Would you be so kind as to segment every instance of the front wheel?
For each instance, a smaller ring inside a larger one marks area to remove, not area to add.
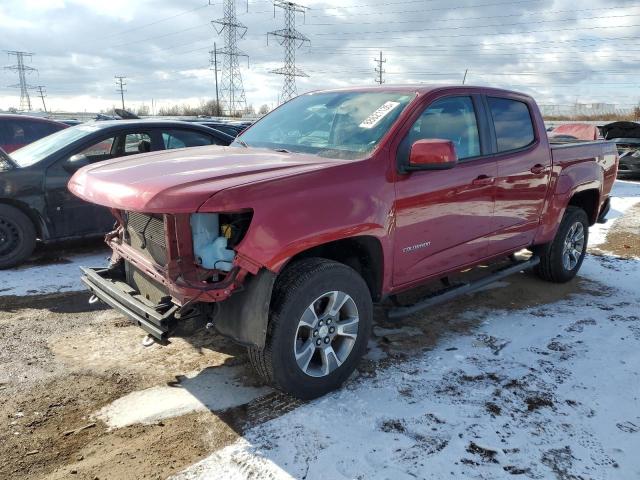
[[[249,356],[254,367],[266,380],[280,390],[303,399],[313,399],[339,387],[355,369],[359,360],[366,350],[372,323],[372,301],[367,285],[358,273],[346,265],[320,258],[312,258],[299,261],[286,269],[277,281],[272,298],[269,325],[265,347],[261,349],[253,347],[249,348]]]
[[[10,268],[21,263],[29,257],[35,248],[36,242],[36,232],[33,224],[29,218],[21,211],[14,207],[9,205],[0,205],[0,269]]]
[[[573,206],[568,206],[554,239],[551,243],[534,248],[534,253],[540,256],[540,263],[535,269],[536,274],[545,280],[557,283],[564,283],[575,277],[584,259],[587,248],[589,221],[587,215],[583,209]]]

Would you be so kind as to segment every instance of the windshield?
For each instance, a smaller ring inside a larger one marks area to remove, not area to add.
[[[43,138],[19,149],[11,153],[10,156],[20,167],[27,167],[36,164],[53,153],[63,148],[71,143],[88,135],[99,129],[95,126],[87,125],[81,125],[64,129]]]
[[[241,135],[234,145],[280,149],[296,152],[311,153],[331,158],[357,159],[366,157],[376,146],[415,95],[398,92],[332,92],[302,95],[290,101],[263,118]]]

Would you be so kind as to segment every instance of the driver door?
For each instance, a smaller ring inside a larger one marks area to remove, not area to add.
[[[47,171],[45,182],[45,194],[48,215],[52,222],[54,230],[54,237],[59,238],[96,234],[100,234],[109,231],[113,227],[115,220],[109,209],[83,201],[69,192],[67,185],[70,178],[81,167],[121,156],[135,154],[150,150],[151,138],[147,132],[129,132],[106,135],[93,140],[90,145],[85,145],[55,162]]]
[[[495,194],[494,182],[497,175],[496,161],[488,154],[486,142],[481,142],[480,126],[483,113],[481,105],[470,96],[453,96],[437,99],[420,114],[398,148],[398,162],[407,162],[411,146],[415,141],[423,139],[440,139],[453,141],[459,161],[452,169],[416,171],[397,177],[396,190],[393,284],[397,287],[408,286],[428,277],[446,273],[459,267],[482,259],[487,256],[490,234],[495,230],[493,222]]]

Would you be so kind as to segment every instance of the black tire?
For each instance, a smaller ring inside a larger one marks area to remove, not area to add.
[[[28,258],[34,250],[36,243],[36,232],[32,221],[22,212],[17,208],[7,205],[0,205],[0,269],[5,269],[18,265]]]
[[[270,308],[270,315],[265,348],[249,347],[249,358],[256,371],[269,383],[277,389],[301,399],[313,399],[338,388],[353,372],[366,349],[371,330],[373,311],[370,292],[363,278],[353,269],[343,264],[320,258],[311,258],[298,261],[286,268],[279,277],[274,288]],[[332,291],[343,292],[350,296],[357,309],[358,318],[357,335],[354,343],[342,364],[326,375],[318,377],[309,375],[299,367],[294,354],[294,347],[298,333],[298,324],[305,310],[317,299]]]
[[[575,277],[581,266],[587,249],[589,221],[586,213],[583,209],[573,206],[569,206],[566,211],[553,241],[545,245],[534,247],[533,251],[540,257],[540,263],[534,269],[535,273],[541,278],[548,281],[556,283],[564,283],[569,281]],[[577,261],[572,268],[567,268],[563,259],[563,253],[565,242],[571,229],[577,223],[582,224],[584,236],[584,242],[581,253],[577,259]]]

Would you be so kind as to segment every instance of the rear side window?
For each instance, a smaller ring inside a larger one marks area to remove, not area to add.
[[[504,152],[512,150],[516,150],[530,145],[535,140],[533,125],[528,106],[523,102],[504,98],[488,97],[488,101],[489,107],[495,128],[498,152]]]
[[[130,133],[125,136],[123,144],[124,155],[128,155],[133,154],[151,152],[151,140],[150,136],[146,133]]]
[[[163,140],[165,149],[171,149],[218,144],[217,140],[211,136],[203,133],[185,130],[170,130],[162,133]]]

